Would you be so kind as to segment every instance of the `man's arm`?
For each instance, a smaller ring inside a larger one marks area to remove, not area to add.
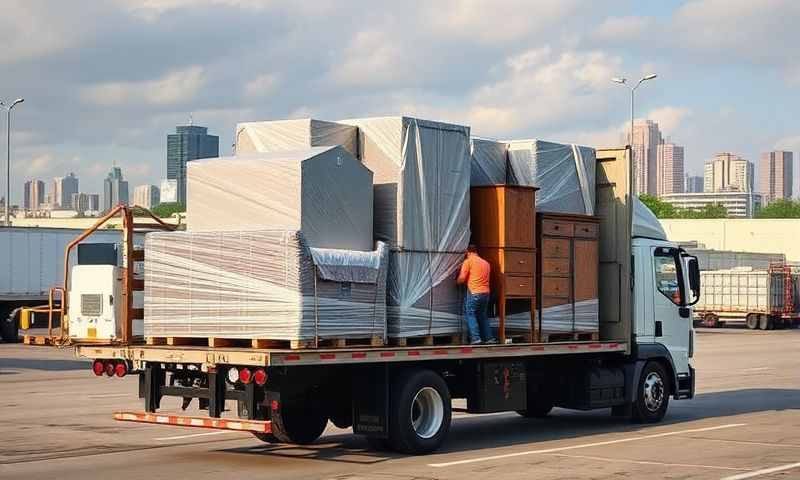
[[[461,269],[459,275],[457,279],[457,283],[461,285],[466,283],[468,279],[470,268],[470,263],[467,258],[462,264]]]

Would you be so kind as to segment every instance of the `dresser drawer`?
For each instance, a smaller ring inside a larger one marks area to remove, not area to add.
[[[533,274],[535,269],[535,255],[533,251],[526,251],[504,250],[504,273]]]
[[[569,298],[570,293],[569,282],[569,278],[549,277],[542,277],[542,297],[558,297]]]
[[[560,275],[567,276],[570,272],[570,260],[567,258],[542,258],[542,275],[554,275],[558,276]]]
[[[542,233],[545,235],[570,236],[570,237],[574,235],[574,226],[572,223],[560,221],[552,220],[542,220]]]
[[[560,297],[555,297],[543,296],[540,308],[544,309],[547,308],[562,305],[566,305],[570,303],[568,298]]]
[[[570,250],[570,242],[568,239],[546,238],[542,238],[542,258],[569,258]]]
[[[577,237],[593,238],[597,238],[598,234],[598,225],[591,223],[576,223],[574,226],[574,235]]]
[[[505,292],[506,296],[516,296],[533,297],[535,292],[534,277],[530,277],[513,275],[505,275]]]

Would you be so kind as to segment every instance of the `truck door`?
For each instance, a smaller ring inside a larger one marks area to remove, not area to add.
[[[679,249],[672,247],[653,247],[652,254],[653,294],[653,322],[654,340],[668,348],[678,374],[688,372],[688,354],[690,338],[691,320],[690,309],[684,305],[687,291]]]

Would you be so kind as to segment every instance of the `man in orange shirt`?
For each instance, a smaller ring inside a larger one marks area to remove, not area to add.
[[[490,275],[491,269],[490,264],[479,256],[475,245],[469,245],[457,280],[458,284],[465,284],[467,288],[465,299],[465,316],[470,337],[470,344],[490,343],[498,343],[491,333],[488,317],[488,308],[490,293]]]

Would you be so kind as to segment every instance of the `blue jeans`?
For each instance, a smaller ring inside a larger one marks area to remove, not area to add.
[[[467,291],[465,298],[465,316],[470,338],[470,342],[483,341],[485,342],[493,339],[490,328],[488,317],[489,293],[473,294]]]

